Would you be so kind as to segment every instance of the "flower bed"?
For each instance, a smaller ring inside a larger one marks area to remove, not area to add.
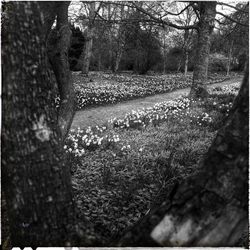
[[[207,112],[195,113],[189,112],[192,104],[200,103],[199,105],[203,106],[208,112],[214,110],[227,115],[232,105],[232,100],[239,90],[238,84],[229,86],[212,88],[210,91],[212,97],[205,101],[195,101],[185,96],[180,97],[174,100],[157,103],[152,107],[131,112],[125,115],[124,118],[114,118],[108,121],[108,124],[101,126],[88,127],[85,131],[84,129],[71,130],[67,139],[66,140],[65,151],[76,157],[81,157],[86,151],[92,151],[101,148],[104,150],[111,148],[117,147],[121,148],[123,152],[130,149],[126,144],[121,143],[118,133],[120,129],[143,129],[149,125],[157,126],[168,119],[184,119],[185,117],[189,117],[193,123],[199,126],[210,126],[215,121]],[[228,95],[229,99],[221,98],[222,95]]]
[[[82,84],[80,76],[75,76],[74,81],[75,90],[77,102],[77,109],[80,110],[86,107],[98,105],[108,104],[112,104],[123,101],[152,95],[157,94],[170,92],[174,90],[183,88],[190,87],[192,83],[192,77],[190,74],[185,80],[181,74],[174,74],[155,76],[141,76],[133,75],[135,76],[104,74],[101,79],[88,83]],[[228,77],[221,75],[217,74],[209,77],[207,84],[219,82],[226,80]]]

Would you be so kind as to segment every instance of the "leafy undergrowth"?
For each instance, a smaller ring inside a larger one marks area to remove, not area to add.
[[[170,92],[177,89],[180,89],[191,86],[192,82],[192,76],[190,73],[185,79],[182,74],[153,75],[149,76],[134,75],[128,74],[104,74],[98,75],[98,73],[92,73],[91,80],[90,82],[86,82],[86,77],[78,74],[73,74],[73,79],[75,90],[77,106],[78,110],[91,106],[96,106],[106,104],[112,104],[123,101],[157,94]],[[229,79],[229,77],[221,74],[211,74],[208,79],[207,84],[219,82]],[[56,99],[57,103],[59,102],[59,98]]]
[[[239,86],[233,86],[213,89],[210,96],[207,100],[189,100],[185,96],[173,101],[158,104],[150,109],[141,111],[136,111],[119,120],[119,126],[117,126],[117,118],[102,126],[82,130],[72,131],[68,139],[66,150],[73,164],[73,185],[76,201],[81,214],[93,226],[92,237],[99,240],[103,246],[110,246],[115,239],[119,238],[127,227],[135,223],[160,199],[159,192],[162,187],[176,178],[184,178],[188,175],[197,171],[199,162],[214,138],[216,131],[220,128],[227,116]],[[79,155],[79,149],[83,151]]]

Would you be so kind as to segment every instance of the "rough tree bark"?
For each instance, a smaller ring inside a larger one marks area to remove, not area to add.
[[[119,68],[120,62],[122,57],[123,51],[123,47],[121,46],[118,50],[116,55],[114,68],[114,72],[117,72]]]
[[[88,76],[89,72],[90,61],[91,59],[93,43],[94,29],[95,10],[95,2],[89,2],[89,20],[87,29],[85,33],[85,42],[84,49],[79,59],[77,67],[81,69],[82,73],[83,74],[87,76]]]
[[[208,95],[206,89],[205,84],[207,80],[207,71],[209,59],[210,45],[210,39],[214,26],[216,11],[216,1],[202,1],[198,3],[199,9],[200,17],[198,25],[198,42],[197,46],[195,62],[193,76],[193,82],[190,93],[190,96],[195,98],[198,97],[204,97]]]
[[[43,31],[41,12],[37,2],[26,2],[12,2],[8,3],[7,17],[3,24],[2,35],[2,60],[3,86],[2,90],[3,110],[2,137],[2,185],[5,195],[10,223],[11,241],[14,246],[61,246],[77,244],[78,238],[81,231],[78,225],[75,207],[72,198],[72,190],[70,169],[66,163],[61,142],[61,138],[56,119],[56,112],[54,100],[57,89],[55,84],[52,80],[48,67],[47,55],[45,45],[45,35]]]
[[[189,34],[190,36],[189,32],[190,34],[189,30],[185,30],[184,37],[184,47],[183,45],[184,53],[184,76],[186,79],[188,70],[189,54]]]
[[[98,71],[101,71],[102,67],[101,54],[99,51],[98,58]]]
[[[83,59],[82,74],[86,74],[84,75],[88,76],[89,72],[90,61],[91,59],[93,43],[94,28],[88,28],[88,30],[86,32],[86,37],[84,49]]]
[[[74,116],[75,110],[75,97],[74,90],[71,73],[69,66],[68,57],[68,51],[70,46],[71,38],[71,32],[68,21],[68,7],[70,2],[66,1],[64,2],[54,2],[54,12],[51,11],[48,6],[49,2],[41,2],[40,5],[42,9],[44,14],[47,18],[45,19],[44,26],[47,30],[47,34],[49,33],[47,41],[48,53],[51,65],[54,72],[57,80],[60,98],[60,103],[58,113],[58,122],[63,140],[65,139],[67,135],[69,130]],[[56,25],[55,29],[50,32],[51,25],[49,26],[53,17],[56,18]]]
[[[143,56],[139,34],[140,30],[140,23],[141,15],[139,9],[137,9],[134,11],[133,18],[136,20],[131,24],[133,24],[134,42],[134,44],[135,48],[134,53],[133,72],[137,74],[138,73],[140,73],[140,68],[141,70],[140,64],[143,63],[143,59],[142,58]],[[137,5],[141,8],[143,4],[144,3],[139,1]]]
[[[189,54],[188,50],[185,50],[184,53],[185,58],[184,65],[184,77],[186,78],[187,77],[188,69],[189,55]]]
[[[162,32],[164,32],[163,35],[163,74],[166,74],[166,41],[165,30]]]
[[[230,73],[231,63],[232,58],[233,46],[233,39],[230,44],[229,53],[228,59],[227,70],[227,75],[228,77]]]
[[[117,72],[119,69],[120,62],[121,60],[125,45],[125,37],[123,24],[120,24],[118,30],[117,41],[117,49],[115,57],[114,72]],[[122,21],[124,14],[124,7],[123,4],[120,8],[120,17]]]
[[[235,246],[241,237],[248,229],[248,144],[249,140],[248,136],[249,128],[248,122],[249,112],[249,101],[248,97],[249,83],[248,71],[245,75],[239,94],[234,103],[231,114],[223,127],[218,131],[217,135],[203,161],[199,169],[198,173],[186,179],[181,182],[177,182],[170,186],[162,194],[164,198],[164,202],[157,208],[147,215],[140,223],[130,230],[120,241],[119,246],[190,246],[194,247],[199,246],[206,247],[210,246],[217,247]]]

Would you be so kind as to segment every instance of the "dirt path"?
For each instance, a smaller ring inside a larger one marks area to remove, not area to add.
[[[186,88],[163,94],[159,94],[147,97],[126,101],[119,103],[111,105],[99,106],[101,107],[86,108],[85,110],[77,111],[74,117],[73,122],[71,128],[85,128],[89,126],[100,125],[106,122],[110,119],[116,117],[123,117],[124,115],[132,110],[135,110],[152,106],[156,103],[171,100],[176,98],[181,95],[189,93],[190,88]],[[238,77],[219,83],[209,85],[209,89],[211,87],[228,85],[236,83],[241,82],[242,78],[241,77]]]

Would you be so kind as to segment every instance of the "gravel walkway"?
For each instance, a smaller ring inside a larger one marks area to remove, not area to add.
[[[74,117],[73,122],[71,128],[85,128],[89,126],[100,125],[106,122],[110,119],[116,117],[123,117],[127,113],[133,110],[150,107],[156,103],[171,100],[176,98],[181,95],[189,93],[190,88],[186,88],[178,90],[172,92],[150,96],[133,100],[125,101],[120,103],[90,108],[86,108],[85,110],[77,111]],[[226,81],[209,85],[209,88],[217,86],[222,86],[237,83],[242,81],[242,77],[236,77]]]

